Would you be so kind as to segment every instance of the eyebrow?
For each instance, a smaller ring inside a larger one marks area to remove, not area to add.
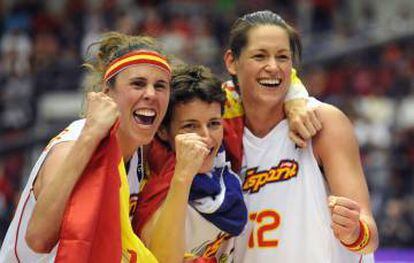
[[[148,81],[148,79],[144,77],[133,77],[129,79],[130,82],[137,81]],[[161,83],[168,84],[168,82],[162,79],[158,79],[160,80],[156,80],[156,83],[163,82]]]
[[[135,81],[146,81],[147,79],[143,77],[133,77],[128,80],[132,82]]]
[[[185,123],[196,122],[200,122],[198,120],[194,119],[185,119],[180,121],[182,122],[180,123]]]
[[[162,79],[158,80],[157,79],[156,83],[160,83],[160,82],[164,84],[168,84],[168,82]]]
[[[268,53],[268,50],[261,48],[257,49],[252,49],[251,52],[261,52]],[[290,49],[282,48],[284,49],[281,49],[277,51],[278,53],[285,52],[291,52]]]
[[[187,122],[200,122],[199,120],[193,119],[186,119],[181,121],[182,123]],[[208,120],[210,121],[214,120],[214,121],[218,120],[222,120],[224,118],[218,117],[214,117]]]

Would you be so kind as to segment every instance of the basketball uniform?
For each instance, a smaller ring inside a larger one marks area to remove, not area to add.
[[[27,183],[22,193],[13,219],[10,225],[2,245],[0,252],[0,262],[53,262],[56,255],[58,244],[53,248],[51,252],[46,254],[34,252],[27,244],[25,238],[26,230],[33,210],[36,203],[36,200],[33,191],[33,185],[40,169],[52,147],[61,142],[72,141],[76,140],[79,136],[85,124],[85,120],[81,119],[73,122],[57,136],[51,140],[40,156],[32,170]],[[142,155],[141,147],[134,155],[131,160],[131,164],[128,170],[128,180],[130,188],[130,215],[132,215],[136,202],[136,197],[138,193],[141,176],[143,174]]]
[[[350,252],[336,239],[330,226],[331,222],[327,199],[329,193],[325,179],[320,170],[313,153],[312,143],[308,143],[308,147],[304,149],[298,148],[288,137],[289,128],[287,120],[283,120],[264,137],[260,139],[254,135],[245,126],[243,134],[243,142],[244,152],[241,173],[246,204],[249,212],[249,220],[244,232],[236,238],[235,251],[235,262],[280,262],[293,263],[304,262],[317,263],[332,262],[336,263],[367,262],[373,262],[373,256]],[[320,103],[312,98],[311,104],[316,105]]]

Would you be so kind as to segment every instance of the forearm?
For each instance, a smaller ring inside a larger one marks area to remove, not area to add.
[[[182,262],[185,251],[185,226],[189,194],[191,184],[184,181],[173,178],[167,197],[164,203],[158,218],[155,224],[152,228],[149,245],[149,248],[161,263],[164,262]]]
[[[330,106],[324,105],[319,108],[319,115],[325,124],[324,129],[316,137],[313,141],[315,156],[323,167],[328,184],[330,192],[335,198],[334,205],[330,205],[334,230],[337,238],[345,244],[351,250],[361,253],[371,253],[378,247],[378,234],[375,222],[371,212],[368,188],[365,179],[361,163],[357,141],[353,131],[352,125],[343,113]],[[366,244],[366,236],[361,228],[359,219],[369,227],[369,242]]]
[[[54,247],[58,240],[63,216],[67,203],[74,187],[88,163],[100,140],[90,131],[84,129],[77,141],[73,144],[68,153],[54,174],[46,175],[51,177],[49,182],[41,190],[38,195],[36,204],[33,211],[26,233],[26,239],[33,249],[42,252],[48,252]]]

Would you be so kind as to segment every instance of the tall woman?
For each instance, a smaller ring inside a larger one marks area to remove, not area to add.
[[[312,99],[308,103],[310,107],[319,106],[316,111],[324,127],[315,137],[307,142],[308,148],[301,149],[288,139],[289,129],[283,109],[283,103],[291,82],[292,67],[299,62],[301,48],[299,36],[281,17],[270,11],[262,11],[248,14],[237,19],[230,32],[230,44],[224,58],[228,71],[237,82],[227,84],[227,88],[233,95],[233,109],[243,105],[244,111],[238,118],[229,118],[230,128],[239,133],[239,140],[243,142],[241,149],[232,141],[227,149],[232,152],[241,175],[243,182],[243,189],[249,214],[249,222],[245,231],[238,239],[236,245],[236,262],[360,262],[371,261],[373,256],[364,256],[372,252],[378,247],[378,235],[376,225],[371,212],[368,190],[361,165],[357,142],[350,122],[343,113],[334,107]]]

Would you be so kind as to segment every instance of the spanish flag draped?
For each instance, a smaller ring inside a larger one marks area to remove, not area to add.
[[[76,186],[66,208],[61,228],[59,244],[55,262],[139,262],[158,262],[151,253],[133,232],[129,218],[129,188],[123,161],[116,137],[117,124],[111,130],[110,135],[102,140]]]

